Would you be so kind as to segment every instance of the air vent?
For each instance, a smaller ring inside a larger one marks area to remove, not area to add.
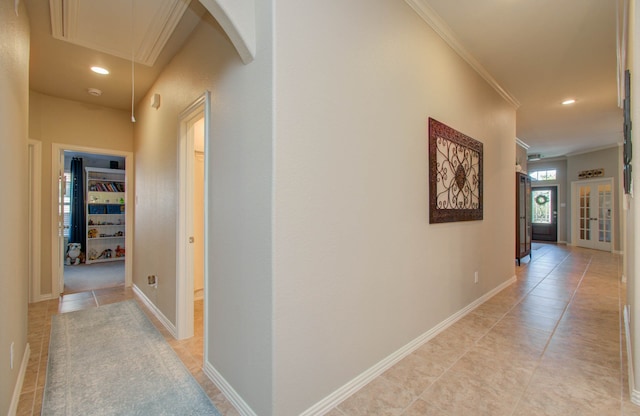
[[[531,154],[527,155],[527,160],[530,161],[536,161],[541,159],[542,157],[542,155],[538,153],[536,154]]]

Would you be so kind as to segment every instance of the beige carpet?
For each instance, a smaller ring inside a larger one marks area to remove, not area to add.
[[[64,267],[64,292],[66,294],[119,286],[124,285],[124,277],[125,273],[124,268],[125,262],[123,261],[106,262],[106,263],[83,264]]]

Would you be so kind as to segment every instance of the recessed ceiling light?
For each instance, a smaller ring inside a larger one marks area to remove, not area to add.
[[[88,88],[87,91],[90,95],[98,97],[102,95],[102,91],[96,88]]]
[[[577,101],[574,99],[568,99],[564,101],[561,103],[564,105],[570,105],[575,103]]]
[[[94,72],[102,75],[106,75],[110,73],[109,72],[107,69],[101,67],[95,66],[94,66],[90,69]]]

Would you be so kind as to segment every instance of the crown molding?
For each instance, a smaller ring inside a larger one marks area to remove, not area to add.
[[[113,37],[103,31],[86,29],[92,27],[91,22],[101,18],[99,8],[91,8],[85,3],[81,4],[81,0],[49,0],[52,35],[56,39],[61,40],[128,60],[132,59],[132,47],[135,52],[134,56],[135,62],[149,66],[153,66],[188,7],[190,1],[182,0],[154,0],[138,1],[135,6],[135,23],[140,34],[133,39],[134,44],[119,42]],[[134,18],[133,11],[125,10],[121,17],[129,22]],[[113,7],[118,7],[116,3]]]
[[[529,145],[520,139],[516,137],[515,140],[516,144],[525,149],[526,150],[528,150],[530,147],[530,145]]]
[[[611,148],[620,147],[623,145],[620,143],[613,143],[615,144],[611,144],[597,147],[578,151],[569,153],[566,154],[567,157],[571,157],[579,155],[591,153],[609,149]]]
[[[459,56],[460,56],[491,86],[509,103],[516,109],[520,106],[520,102],[510,93],[506,89],[502,88],[499,84],[489,73],[463,46],[457,39],[453,31],[447,24],[431,7],[426,0],[404,0]]]

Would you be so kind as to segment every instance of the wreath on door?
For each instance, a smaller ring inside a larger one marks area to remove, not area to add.
[[[537,196],[536,196],[535,200],[538,205],[542,205],[546,204],[549,200],[549,198],[545,195],[541,194]]]

